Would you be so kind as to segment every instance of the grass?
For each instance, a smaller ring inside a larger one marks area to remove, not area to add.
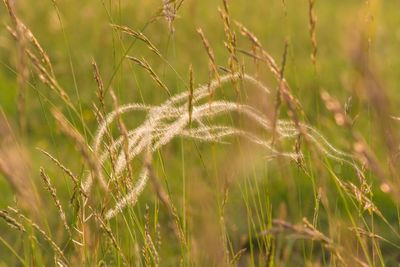
[[[1,9],[0,66],[0,179],[1,183],[0,266],[54,265],[69,266],[392,266],[398,265],[400,243],[398,210],[400,195],[398,160],[398,103],[396,66],[397,16],[392,3],[375,1],[349,1],[334,4],[315,1],[255,1],[251,3],[228,1],[88,1],[84,3],[42,1],[34,5],[5,0]]]

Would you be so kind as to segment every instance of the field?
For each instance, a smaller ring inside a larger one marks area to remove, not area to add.
[[[269,0],[237,1],[154,0],[24,1],[2,0],[0,11],[0,266],[400,266],[400,110],[399,77],[400,18],[396,1],[367,0],[363,1]]]

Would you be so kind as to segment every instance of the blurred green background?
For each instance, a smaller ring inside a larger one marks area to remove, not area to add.
[[[144,70],[123,58],[128,55],[146,59],[173,94],[188,90],[189,64],[193,65],[195,84],[205,84],[208,80],[208,57],[196,29],[201,27],[215,53],[217,64],[226,67],[229,54],[224,45],[225,37],[223,24],[217,9],[223,2],[186,0],[178,11],[174,24],[175,32],[171,34],[162,15],[162,1],[110,1],[104,0],[72,1],[16,1],[17,14],[32,32],[48,54],[60,83],[69,95],[73,104],[81,111],[82,119],[90,131],[84,132],[81,119],[70,113],[64,103],[31,72],[26,94],[27,130],[22,135],[18,130],[16,66],[18,52],[16,43],[5,26],[11,23],[4,5],[0,9],[0,105],[17,139],[28,157],[29,176],[35,183],[44,208],[39,213],[47,228],[57,239],[62,240],[57,212],[39,180],[39,166],[45,166],[66,208],[73,184],[36,147],[49,151],[78,175],[84,175],[84,164],[72,142],[59,132],[49,110],[54,106],[59,107],[91,143],[97,123],[92,104],[99,104],[96,95],[97,86],[93,77],[92,60],[96,61],[105,84],[116,91],[120,104],[134,102],[158,105],[169,97],[154,82]],[[381,126],[361,83],[357,56],[364,53],[389,102],[392,116],[400,116],[399,72],[400,20],[397,1],[316,1],[317,66],[313,65],[310,58],[312,51],[309,28],[309,3],[305,0],[266,0],[240,1],[229,1],[231,18],[238,21],[255,33],[268,52],[280,63],[286,41],[288,45],[285,75],[295,96],[300,100],[304,113],[303,120],[317,129],[336,147],[350,152],[353,145],[348,131],[337,126],[332,115],[320,99],[320,90],[326,90],[343,104],[347,104],[349,116],[355,120],[353,128],[360,132],[384,166],[387,153],[383,139]],[[347,230],[338,226],[349,222],[344,205],[328,171],[319,170],[308,153],[305,164],[313,170],[312,180],[292,161],[271,160],[266,152],[236,138],[229,139],[227,144],[210,144],[178,138],[156,155],[155,168],[167,188],[190,237],[197,242],[192,248],[192,257],[198,266],[222,266],[222,252],[219,211],[224,195],[225,186],[229,183],[229,198],[226,208],[227,231],[232,244],[237,247],[245,235],[256,233],[268,227],[270,218],[281,218],[297,224],[303,217],[312,218],[316,208],[315,196],[320,188],[328,199],[335,218],[331,218],[323,207],[319,214],[318,225],[323,232],[337,235],[341,243],[345,243]],[[161,208],[159,221],[162,231],[161,266],[175,266],[179,261],[179,247],[170,232],[166,214],[149,185],[134,211],[140,221],[127,223],[134,229],[142,223],[145,206],[149,204],[151,212]],[[366,176],[373,189],[375,202],[391,225],[399,230],[398,209],[392,197],[379,189],[380,183],[373,174]],[[143,32],[160,51],[166,61],[161,60],[142,43],[112,28],[111,24],[125,25]],[[315,253],[297,248],[288,241],[287,263],[291,266],[313,264]],[[257,67],[252,60],[239,53],[239,61],[244,63],[249,73],[255,73],[275,93],[277,85],[265,67]],[[273,111],[274,93],[269,100],[249,90],[241,96],[244,101],[252,103],[267,113]],[[19,252],[27,245],[25,239],[10,231],[6,224],[0,223],[0,235]],[[0,174],[0,207],[4,208],[15,203],[14,191]],[[357,177],[350,168],[330,160],[321,160],[345,180],[357,181]],[[400,258],[398,249],[383,242],[382,248],[389,267]],[[0,246],[0,265],[11,266],[17,262],[3,242]],[[399,238],[392,236],[389,227],[378,218],[375,232],[398,244]],[[126,117],[125,122],[130,127],[135,127],[144,117],[134,114]],[[237,30],[238,47],[247,50],[252,48]],[[356,220],[372,220],[365,211],[354,209]],[[124,239],[124,230],[119,229],[118,239],[129,251],[130,241]],[[236,98],[230,89],[224,89],[224,98]],[[110,111],[114,107],[108,94],[106,104]],[[232,119],[242,125],[247,124],[234,114]],[[348,248],[352,247],[354,240],[349,239]],[[397,128],[397,122],[393,119],[393,127]]]

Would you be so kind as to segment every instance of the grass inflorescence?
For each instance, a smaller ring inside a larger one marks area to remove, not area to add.
[[[161,1],[149,4],[156,14],[138,13],[137,20],[145,20],[142,27],[124,18],[124,3],[101,3],[101,10],[92,10],[89,3],[81,11],[93,16],[108,15],[100,39],[109,45],[96,54],[70,49],[69,18],[64,4],[53,2],[51,13],[59,23],[49,27],[62,33],[68,61],[65,67],[56,51],[40,43],[46,40],[42,33],[29,28],[29,19],[23,20],[23,3],[3,0],[10,19],[4,29],[15,44],[15,70],[18,93],[16,107],[19,132],[14,134],[8,120],[14,116],[1,110],[0,132],[0,173],[17,197],[0,201],[6,208],[0,209],[1,229],[13,228],[11,233],[1,232],[1,248],[12,252],[14,258],[0,261],[8,265],[113,266],[392,266],[399,256],[400,241],[398,211],[400,196],[398,161],[399,148],[396,133],[398,116],[373,65],[372,21],[360,27],[359,45],[350,51],[351,78],[343,75],[342,85],[356,88],[349,93],[331,89],[330,81],[340,74],[325,68],[331,58],[326,53],[324,14],[317,13],[330,4],[310,0],[304,5],[285,0],[270,9],[280,8],[285,26],[276,25],[267,38],[260,33],[262,27],[249,18],[238,16],[240,4],[225,0],[217,8],[210,4],[181,1]],[[197,5],[211,8],[220,21],[209,21],[207,17],[196,19]],[[303,40],[289,30],[291,20],[304,19]],[[367,4],[365,14],[374,14],[376,6]],[[297,45],[311,42],[311,52]],[[318,84],[311,94],[301,89]],[[249,9],[259,13],[257,0]],[[24,159],[37,153],[45,157]],[[342,101],[344,94],[351,94],[346,102]],[[72,70],[69,78],[65,69]],[[304,12],[296,12],[300,5]]]

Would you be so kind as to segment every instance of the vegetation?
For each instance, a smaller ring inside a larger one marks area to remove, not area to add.
[[[0,180],[0,266],[397,266],[400,261],[400,182],[399,157],[400,95],[396,94],[399,81],[395,71],[400,63],[397,54],[399,35],[396,31],[400,22],[395,3],[374,0],[333,2],[284,0],[220,1],[167,0],[159,1],[4,1],[0,11]]]

